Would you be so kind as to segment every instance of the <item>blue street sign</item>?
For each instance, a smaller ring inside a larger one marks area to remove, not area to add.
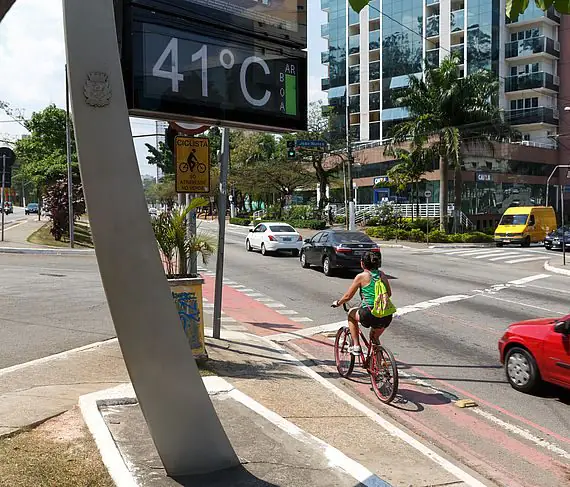
[[[328,145],[327,142],[319,140],[296,140],[295,143],[296,147],[303,148],[317,148],[326,149]]]

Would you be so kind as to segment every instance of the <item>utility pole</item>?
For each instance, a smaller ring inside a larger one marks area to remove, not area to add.
[[[346,104],[346,139],[347,161],[347,182],[349,199],[348,200],[348,211],[346,220],[347,222],[347,229],[351,231],[355,230],[354,194],[352,174],[352,164],[353,160],[352,147],[350,133],[350,115],[349,102],[348,81],[347,79],[346,96],[345,94]]]
[[[229,167],[229,153],[230,149],[229,142],[230,130],[225,127],[222,130],[222,144],[220,156],[220,176],[218,206],[218,223],[219,227],[217,257],[216,266],[214,302],[213,329],[213,338],[219,339],[221,332],[222,291],[223,287],[224,249],[225,241],[225,225],[227,206],[227,182]]]
[[[70,114],[69,91],[67,65],[65,65],[66,95],[66,151],[67,161],[68,183],[68,204],[69,226],[69,244],[70,248],[74,248],[74,220],[73,197],[72,163],[71,150],[72,152],[71,143],[71,131]]]
[[[4,203],[5,197],[5,184],[6,162],[6,154],[2,153],[2,167],[1,196],[0,201],[1,223],[1,241],[4,241],[4,235],[5,213]]]

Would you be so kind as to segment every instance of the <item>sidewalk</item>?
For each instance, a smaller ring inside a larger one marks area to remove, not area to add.
[[[563,255],[558,252],[553,252],[552,258],[547,261],[544,266],[545,270],[553,273],[566,276],[570,276],[570,247],[566,256],[566,265],[564,265],[563,259]]]
[[[335,448],[362,465],[393,486],[474,485],[494,485],[489,482],[478,484],[477,475],[464,467],[457,467],[432,447],[421,449],[415,437],[376,413],[377,404],[368,406],[362,399],[355,399],[331,367],[327,371],[298,360],[264,338],[244,333],[245,327],[238,323],[228,323],[223,325],[223,340],[206,339],[210,360],[207,365],[209,371],[226,379],[231,385],[280,416]],[[129,381],[117,340],[110,341],[0,371],[0,435],[13,433],[19,428],[37,423],[75,406],[82,395],[124,384]],[[211,336],[211,315],[205,313],[207,336]],[[317,374],[331,382],[329,388],[310,375]],[[366,382],[367,377],[356,373],[354,380]]]
[[[0,248],[4,248],[8,247],[15,248],[44,248],[46,247],[30,243],[26,239],[45,224],[47,220],[43,219],[38,222],[36,214],[36,218],[16,222],[5,227],[5,238],[4,242],[0,242]]]

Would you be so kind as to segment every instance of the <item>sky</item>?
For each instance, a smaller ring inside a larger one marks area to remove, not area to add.
[[[61,108],[65,108],[65,54],[63,32],[63,18],[61,0],[18,0],[0,24],[0,100],[6,102],[14,109],[18,109],[26,118],[52,103]],[[320,53],[327,48],[326,41],[320,37],[320,25],[326,21],[326,14],[320,10],[320,0],[309,0],[308,4],[309,26],[308,40],[309,52],[309,81],[308,92],[310,102],[325,98],[325,94],[320,90],[321,78],[326,76],[326,68],[320,64]],[[0,145],[4,145],[6,140],[10,141],[25,133],[26,129],[14,121],[4,113],[0,111]],[[156,168],[147,164],[145,142],[154,144],[157,138],[153,136],[148,138],[134,138],[141,175],[156,175]],[[131,118],[132,135],[155,134],[155,122],[149,119]]]

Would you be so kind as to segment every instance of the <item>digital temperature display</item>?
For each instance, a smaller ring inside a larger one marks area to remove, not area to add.
[[[179,18],[175,27],[165,25],[154,17],[154,22],[134,21],[131,38],[132,44],[131,86],[127,83],[129,107],[132,115],[157,117],[156,113],[213,124],[222,123],[229,126],[260,128],[271,130],[306,130],[307,65],[305,53],[296,50],[278,49],[271,45],[236,34],[229,36],[227,32],[210,29],[199,29],[196,24],[184,29]]]

